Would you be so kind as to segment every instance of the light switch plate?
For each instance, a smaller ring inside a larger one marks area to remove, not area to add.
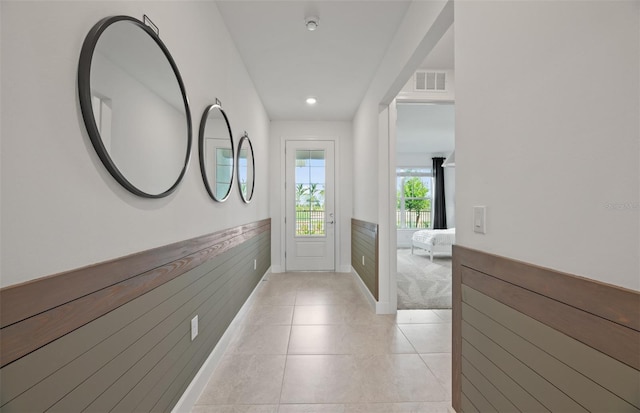
[[[486,234],[486,206],[474,206],[473,211],[474,211],[473,224],[473,229],[475,233]]]

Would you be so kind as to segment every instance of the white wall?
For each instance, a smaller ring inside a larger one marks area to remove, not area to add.
[[[413,152],[411,153],[406,152],[402,153],[396,153],[396,163],[398,168],[404,167],[421,168],[432,168],[432,157],[439,156],[446,156],[441,153]]]
[[[351,122],[337,121],[273,121],[271,125],[269,150],[270,164],[271,212],[272,220],[272,242],[271,249],[273,272],[279,272],[284,270],[284,227],[285,199],[284,184],[285,180],[284,157],[284,146],[285,140],[305,139],[334,140],[335,144],[336,169],[335,174],[336,235],[335,254],[336,271],[350,272],[351,248],[350,239],[353,193],[353,170],[352,165],[353,155],[352,126]]]
[[[640,121],[640,2],[503,2],[455,2],[457,242],[461,245],[640,291]],[[487,205],[487,235],[472,232],[472,209],[474,205]]]
[[[2,115],[4,112],[3,104],[2,103],[4,94],[0,86],[0,262],[2,259],[3,241],[2,233],[4,232],[3,219],[4,219],[3,208],[3,203],[2,184],[4,180],[2,161],[3,146],[2,139],[4,129]],[[0,2],[0,80],[4,78],[4,74],[3,55],[2,51],[4,48],[2,40],[4,36],[3,25],[3,11],[4,7],[2,2]],[[2,285],[2,263],[0,263],[0,285]]]
[[[353,206],[352,217],[374,223],[378,222],[378,192],[379,188],[378,181],[378,104],[370,99],[362,103],[353,121],[353,143],[354,147],[353,158]]]
[[[2,111],[1,174],[1,285],[6,286],[198,236],[233,226],[269,217],[269,164],[268,143],[269,119],[213,2],[102,2],[2,1],[1,6]],[[124,13],[141,19],[145,13],[159,26],[161,38],[171,52],[182,75],[190,101],[193,130],[191,165],[180,187],[169,197],[161,199],[144,199],[131,194],[114,181],[98,158],[88,138],[79,109],[76,82],[78,59],[82,43],[88,31],[100,18]],[[235,187],[227,203],[217,204],[208,197],[200,175],[197,153],[197,132],[202,111],[218,97],[230,118],[236,143],[244,129],[252,139],[256,155],[257,181],[253,202],[244,205]]]
[[[455,177],[455,167],[445,167],[444,170],[445,192],[446,211],[447,223],[447,228],[455,228],[456,224],[455,213],[456,196]]]

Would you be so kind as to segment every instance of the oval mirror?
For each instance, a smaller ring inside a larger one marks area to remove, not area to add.
[[[99,157],[112,176],[129,191],[142,197],[157,198],[166,196],[175,190],[187,170],[191,146],[191,119],[187,97],[182,79],[174,61],[166,47],[156,33],[139,20],[126,16],[115,16],[102,19],[90,30],[83,44],[79,61],[78,76],[79,102],[86,127],[92,143]]]
[[[221,202],[227,199],[231,191],[234,172],[235,159],[233,139],[230,125],[226,114],[220,105],[216,103],[207,107],[202,116],[199,133],[199,151],[201,172],[208,194],[215,200]]]
[[[238,186],[242,199],[247,203],[251,201],[254,192],[255,174],[255,166],[253,149],[252,144],[246,132],[245,132],[239,143],[238,148],[237,176],[238,180]]]

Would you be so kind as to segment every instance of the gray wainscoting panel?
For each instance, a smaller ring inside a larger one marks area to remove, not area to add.
[[[640,292],[473,249],[456,245],[453,249],[452,354],[452,405],[457,412],[493,411],[498,412],[640,412]]]
[[[352,219],[351,232],[351,264],[357,273],[369,290],[375,299],[378,300],[378,230],[377,224]]]
[[[506,372],[500,368],[488,358],[474,347],[464,340],[462,346],[462,350],[464,357],[462,360],[462,366],[466,363],[471,366],[475,366],[482,373],[485,378],[491,378],[490,383],[498,389],[503,395],[508,394],[508,400],[517,408],[512,411],[535,412],[549,412],[546,408],[531,395]],[[467,360],[473,360],[472,364]],[[470,379],[474,380],[472,376]]]
[[[463,388],[469,387],[464,382],[468,376],[469,383],[473,383],[471,386],[475,387],[480,395],[486,394],[487,395],[486,399],[491,400],[491,406],[495,405],[495,409],[489,409],[492,410],[507,412],[515,412],[519,411],[511,401],[506,397],[502,393],[487,377],[484,373],[477,369],[465,359],[462,360],[462,370],[464,371],[463,382]],[[540,409],[539,411],[544,411],[544,409]]]
[[[134,299],[112,311],[11,363],[0,370],[0,377],[2,381],[0,405],[1,412],[29,412],[50,411],[54,412],[97,411],[168,411],[173,407],[217,343],[230,323],[270,266],[270,230],[264,230],[242,241],[198,266]],[[191,342],[190,322],[197,314],[199,322],[199,335]],[[254,258],[258,265],[254,271]]]
[[[520,411],[605,412],[640,412],[640,375],[639,371],[527,316],[467,286],[462,284],[462,393],[478,411]],[[535,401],[524,394],[529,394]]]

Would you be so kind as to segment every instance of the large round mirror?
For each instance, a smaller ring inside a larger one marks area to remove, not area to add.
[[[88,33],[81,50],[78,73],[79,102],[89,136],[98,155],[111,175],[130,192],[143,197],[160,198],[174,191],[185,174],[188,165],[191,145],[191,116],[183,82],[175,63],[166,47],[156,34],[139,20],[126,16],[116,16],[102,19]]]
[[[207,107],[202,116],[199,134],[199,149],[201,173],[208,193],[214,200],[222,202],[227,199],[231,191],[234,173],[235,155],[231,128],[226,114],[220,105],[216,103]]]
[[[238,186],[242,199],[247,203],[252,199],[254,190],[255,176],[255,166],[253,149],[252,144],[246,132],[245,133],[239,142],[238,153],[237,172]]]

